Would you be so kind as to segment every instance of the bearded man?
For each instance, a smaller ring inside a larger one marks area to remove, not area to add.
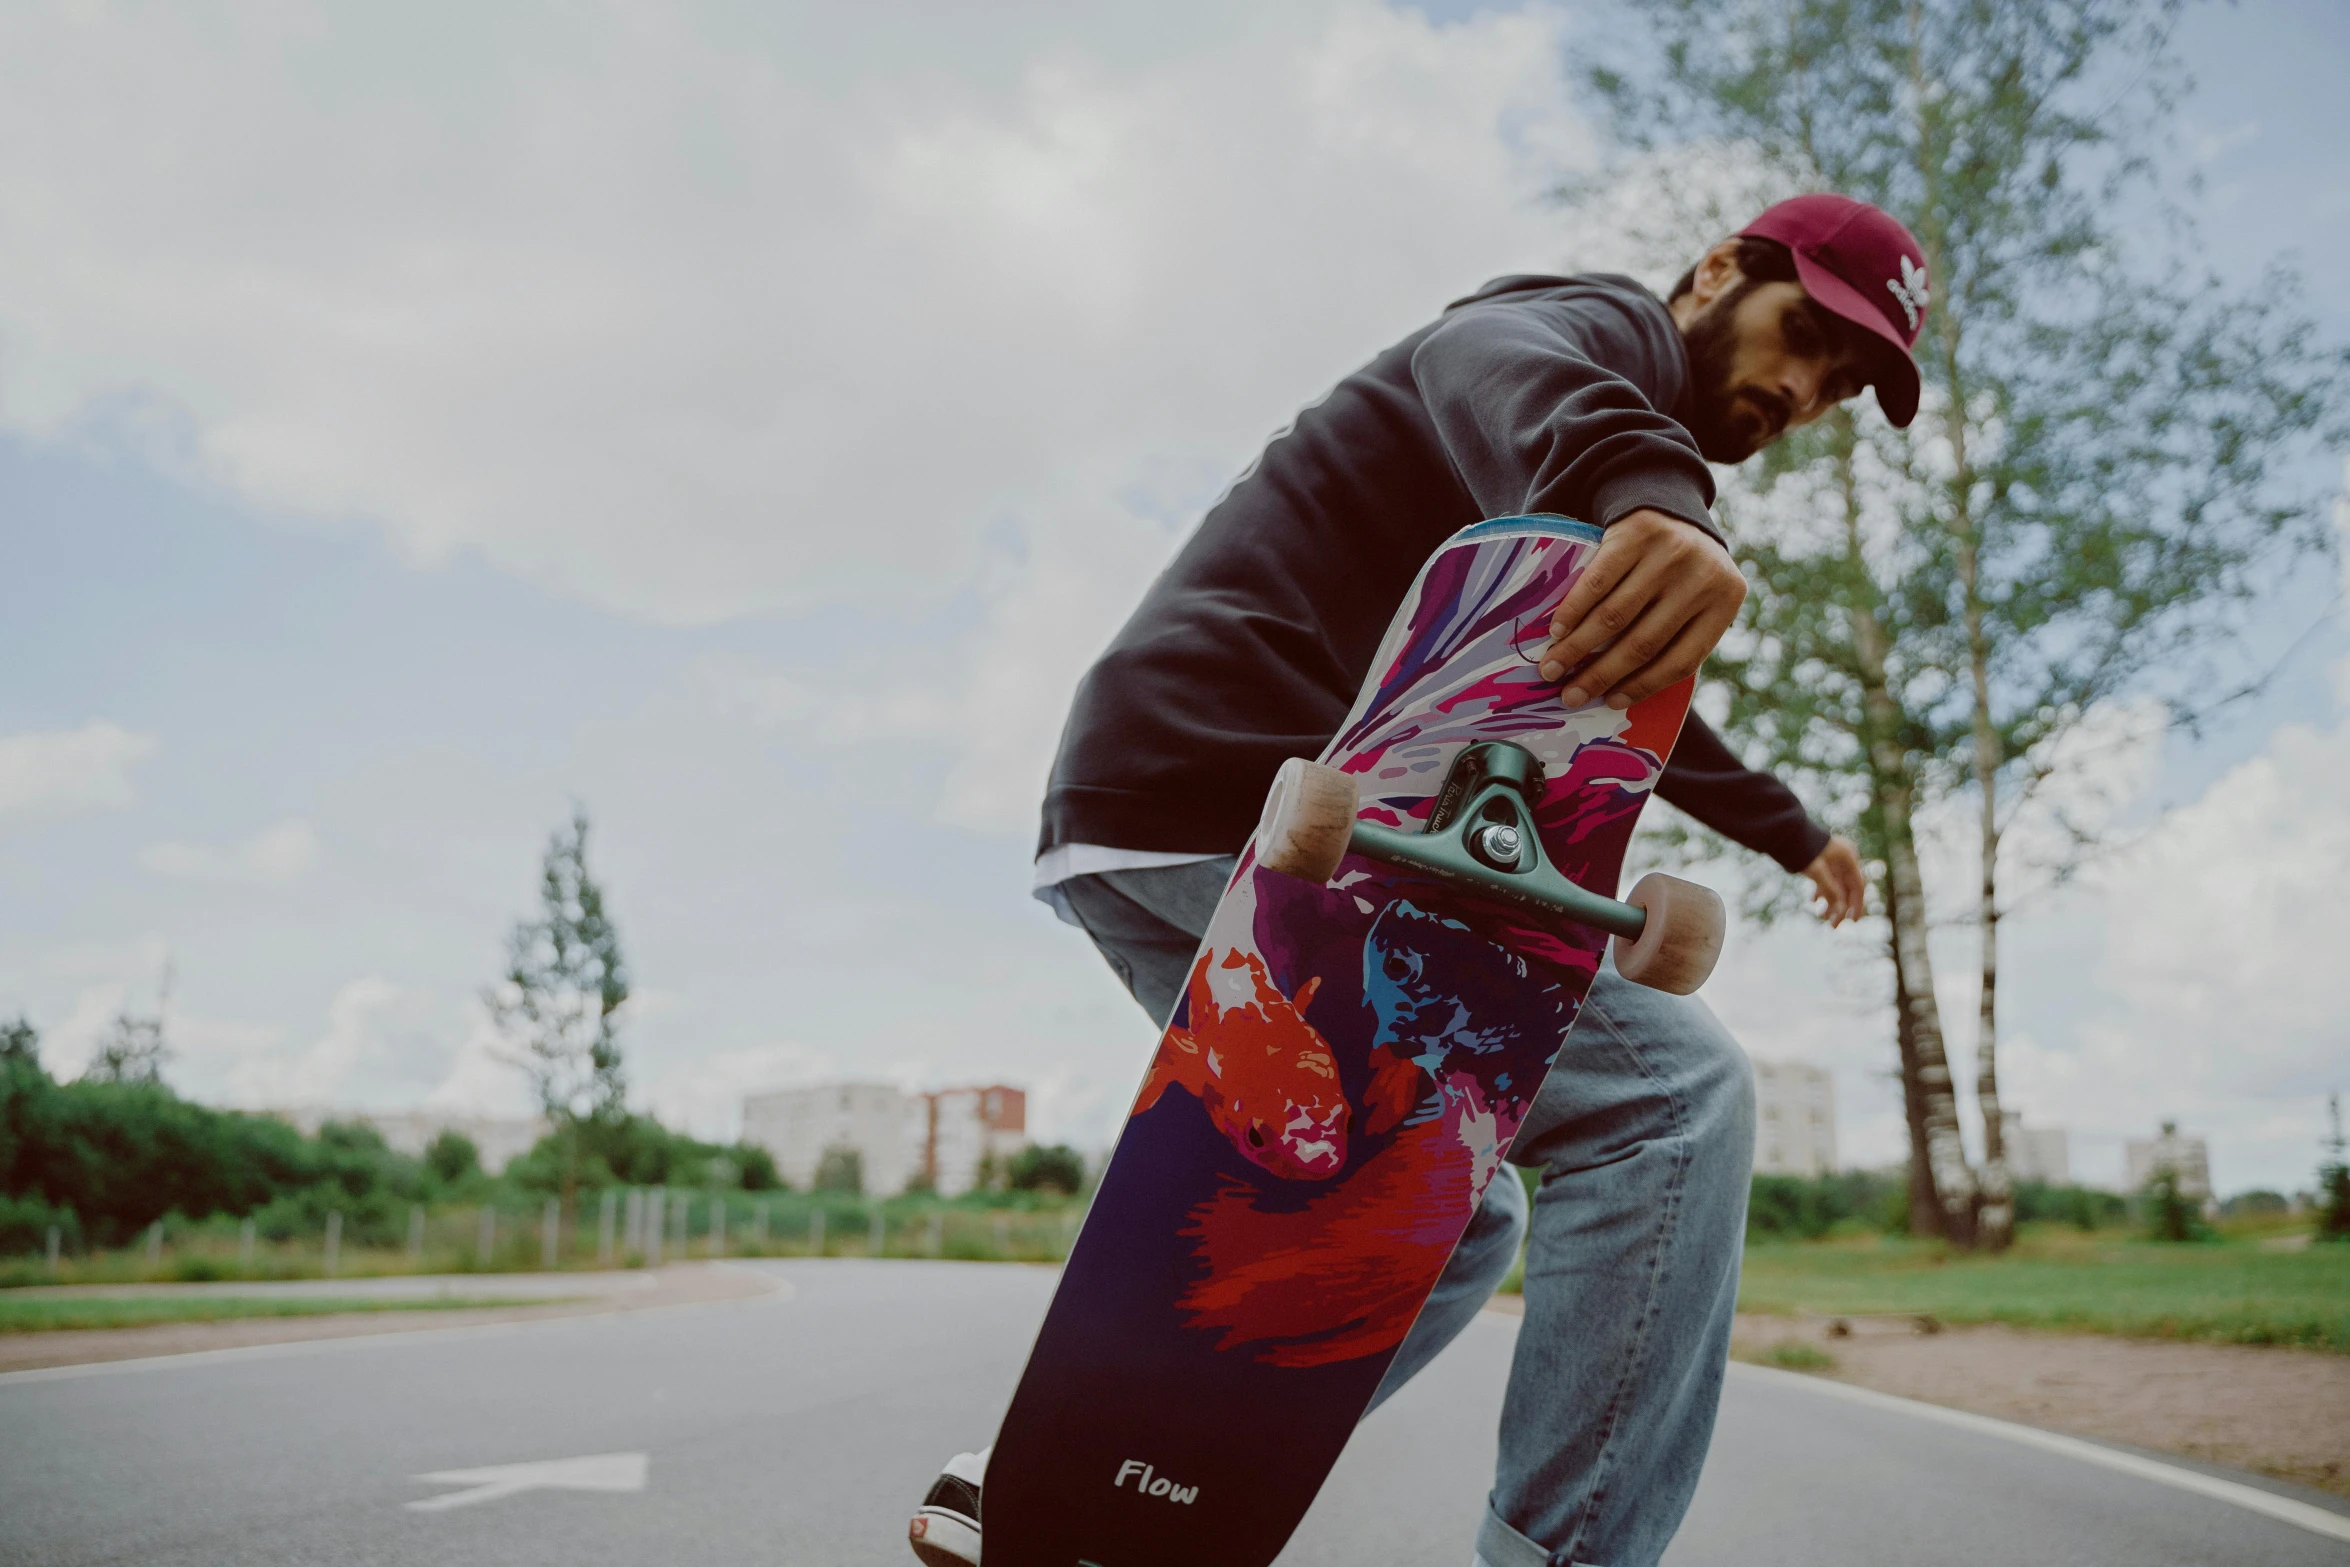
[[[1080,686],[1048,787],[1036,891],[1086,933],[1156,1023],[1168,1019],[1211,915],[1283,760],[1318,755],[1347,715],[1389,621],[1427,557],[1460,528],[1491,518],[1548,512],[1602,526],[1604,541],[1555,614],[1541,671],[1571,707],[1602,699],[1619,710],[1694,673],[1739,612],[1746,585],[1711,518],[1712,462],[1735,464],[1869,386],[1894,425],[1915,417],[1920,381],[1911,353],[1929,297],[1921,246],[1896,219],[1870,205],[1826,193],[1784,201],[1708,251],[1663,300],[1622,275],[1497,279],[1375,358],[1298,416],[1216,503]],[[1603,968],[1508,1155],[1541,1179],[1531,1204],[1518,1180],[1495,1180],[1376,1394],[1374,1408],[1456,1336],[1501,1282],[1525,1238],[1524,1313],[1504,1408],[1496,1480],[1475,1549],[1478,1567],[1640,1567],[1658,1561],[1690,1503],[1715,1421],[1732,1321],[1754,1144],[1753,1075],[1741,1049],[1701,1001],[1637,987]],[[1808,877],[1830,924],[1859,914],[1865,887],[1852,844],[1819,828],[1783,784],[1745,768],[1693,714],[1655,791],[1706,825]],[[913,1546],[929,1567],[977,1563],[986,1450],[954,1458],[912,1520]]]

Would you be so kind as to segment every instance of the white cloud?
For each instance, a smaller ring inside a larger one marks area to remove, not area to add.
[[[158,749],[152,738],[100,720],[71,731],[31,732],[0,736],[0,831],[76,815],[127,808],[137,800],[133,772]]]
[[[287,882],[299,878],[317,863],[320,843],[309,820],[294,817],[227,847],[168,842],[156,843],[141,851],[138,864],[157,875],[197,881],[227,883]]]
[[[1483,276],[1551,259],[1556,222],[1539,193],[1587,144],[1562,95],[1556,16],[1537,10],[1443,26],[1363,0],[1186,9],[1183,22],[1070,7],[968,9],[941,2],[890,15],[811,4],[746,12],[401,7],[219,13],[17,6],[0,23],[0,417],[15,429],[57,435],[109,405],[181,409],[187,462],[271,508],[374,520],[416,560],[476,549],[503,568],[633,614],[686,622],[779,607],[940,591],[973,569],[983,530],[1009,515],[1032,539],[1118,526],[1125,492],[1170,457],[1228,473],[1294,406]]]
[[[446,1068],[451,1055],[448,1008],[430,992],[371,973],[341,984],[327,1004],[324,1030],[296,1049],[283,1048],[283,1030],[207,1030],[175,1017],[168,1027],[189,1066],[223,1085],[230,1103],[269,1107],[395,1108],[415,1103]]]

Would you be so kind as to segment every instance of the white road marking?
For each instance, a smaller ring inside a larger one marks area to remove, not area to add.
[[[1902,1414],[2031,1447],[2230,1504],[2333,1539],[2350,1542],[2350,1517],[2249,1485],[2079,1439],[1999,1419],[1904,1398],[1819,1377],[1736,1362],[1729,1369],[1737,1375],[1805,1389],[1819,1395]]]
[[[644,1491],[650,1462],[645,1452],[623,1452],[434,1472],[410,1477],[420,1483],[466,1486],[470,1488],[407,1503],[409,1510],[436,1511],[483,1503],[538,1488],[613,1493]]]

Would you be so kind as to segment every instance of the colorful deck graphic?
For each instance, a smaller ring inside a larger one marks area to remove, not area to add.
[[[1261,868],[1244,852],[1162,1040],[1040,1335],[988,1472],[985,1526],[990,1567],[1271,1562],[1321,1483],[1504,1157],[1598,967],[1604,937],[1351,855],[1320,888]],[[1554,610],[1597,542],[1597,530],[1551,518],[1513,518],[1465,529],[1429,561],[1389,630],[1356,707],[1321,759],[1359,775],[1360,817],[1404,829],[1425,821],[1453,758],[1472,741],[1510,740],[1536,754],[1547,774],[1536,822],[1553,864],[1582,886],[1612,895],[1634,822],[1668,755],[1689,696],[1684,684],[1619,715],[1601,706],[1567,713],[1535,669]],[[1143,1469],[1171,1482],[1160,1496],[1120,1479]]]

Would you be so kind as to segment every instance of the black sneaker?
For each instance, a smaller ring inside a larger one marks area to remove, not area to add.
[[[909,1544],[925,1567],[976,1567],[980,1560],[980,1489],[988,1452],[957,1454],[944,1468],[909,1523]]]

